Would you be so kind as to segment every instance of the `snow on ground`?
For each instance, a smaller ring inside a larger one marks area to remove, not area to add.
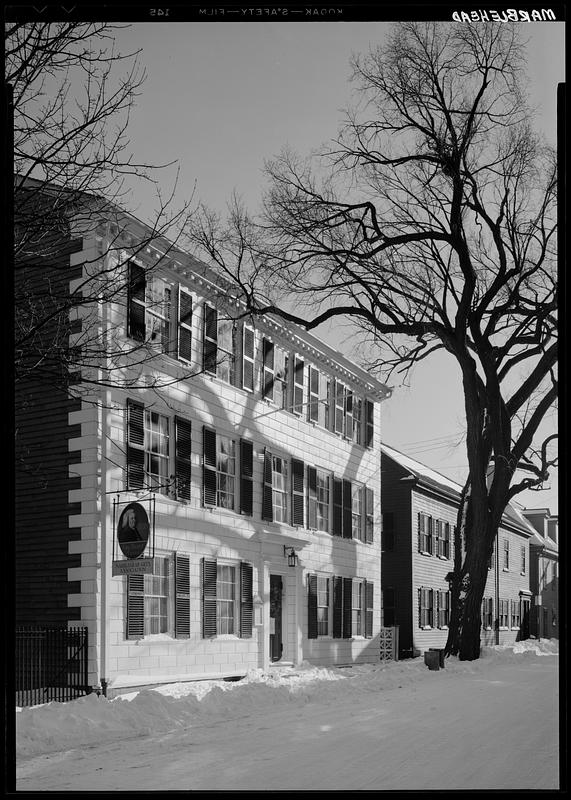
[[[434,673],[428,670],[422,658],[409,660],[343,668],[319,668],[306,663],[296,668],[274,666],[267,672],[252,670],[241,681],[227,682],[218,680],[172,683],[137,691],[128,691],[110,700],[94,694],[65,703],[52,702],[39,706],[16,709],[16,751],[18,759],[105,743],[194,728],[203,724],[240,718],[252,712],[275,712],[297,704],[318,704],[320,708],[334,706],[342,698],[344,704],[353,697],[356,705],[366,701],[367,694],[408,687],[414,690],[433,678]],[[514,662],[520,664],[522,660],[558,654],[558,640],[525,640],[512,646],[483,647],[480,660],[463,663],[454,658],[447,658],[444,674],[453,676],[485,674],[495,664]]]

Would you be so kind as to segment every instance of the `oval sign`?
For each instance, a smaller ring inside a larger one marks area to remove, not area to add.
[[[150,528],[147,513],[141,504],[134,502],[127,505],[124,509],[119,519],[117,534],[117,538],[122,552],[128,558],[136,558],[144,552],[148,541]]]

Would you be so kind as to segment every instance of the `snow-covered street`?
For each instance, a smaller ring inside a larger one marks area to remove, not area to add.
[[[17,712],[17,791],[204,790],[260,790],[311,789],[364,790],[417,789],[558,789],[558,661],[556,640],[521,642],[513,648],[486,648],[480,661],[469,663],[447,658],[445,670],[429,671],[422,659],[347,669],[322,669],[306,665],[296,671],[280,667],[267,674],[255,671],[237,683],[213,681],[170,685],[105,700],[94,695],[64,704],[53,703]]]

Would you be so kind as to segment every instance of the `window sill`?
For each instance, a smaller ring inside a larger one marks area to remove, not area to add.
[[[438,558],[441,560],[446,560],[446,561],[450,560],[450,557],[448,556],[440,555],[439,553]]]
[[[521,572],[520,573],[521,576],[525,576],[527,574],[523,571]]]
[[[487,631],[491,631],[492,629],[492,627],[490,626],[483,626],[483,630]]]
[[[449,626],[447,625],[441,625],[443,626],[438,626],[438,629],[441,630],[448,630]]]
[[[502,631],[506,631],[510,630],[510,628],[506,626],[499,626],[499,630]]]
[[[433,627],[429,625],[427,626],[420,626],[420,629],[425,631],[429,630],[432,630],[433,628]]]
[[[432,553],[431,553],[427,551],[419,551],[419,554],[423,556],[430,557],[432,557]]]
[[[505,568],[505,567],[501,570],[504,572],[508,572],[510,571],[509,568]]]

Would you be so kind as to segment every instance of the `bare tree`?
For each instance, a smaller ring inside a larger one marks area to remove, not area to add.
[[[522,490],[541,486],[556,462],[554,435],[542,436],[543,426],[557,397],[556,160],[554,151],[534,133],[522,85],[524,52],[514,27],[402,23],[394,27],[383,46],[353,60],[353,76],[359,96],[333,147],[322,150],[318,158],[304,160],[286,150],[266,166],[270,181],[261,218],[251,218],[235,200],[226,224],[203,208],[188,230],[192,242],[239,286],[253,313],[276,313],[309,329],[339,316],[353,321],[368,344],[369,364],[387,380],[440,350],[448,351],[458,365],[464,396],[469,474],[458,513],[458,530],[467,548],[457,547],[452,586],[452,618],[446,650],[465,660],[479,658],[481,605],[489,560],[506,504]],[[276,301],[280,289],[294,299],[286,305]],[[302,303],[313,305],[303,314]]]

